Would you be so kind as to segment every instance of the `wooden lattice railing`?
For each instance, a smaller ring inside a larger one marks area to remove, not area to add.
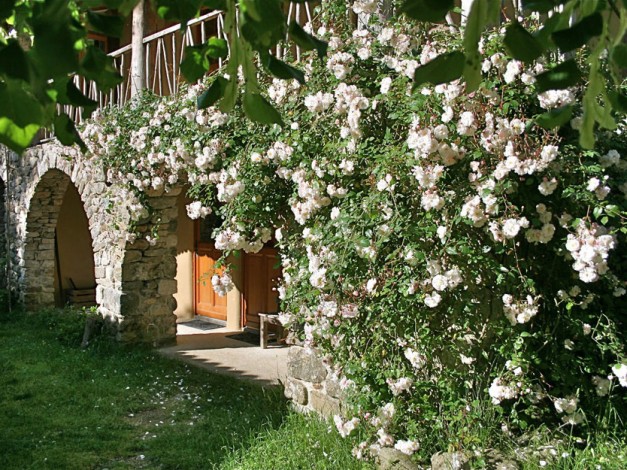
[[[144,74],[145,80],[143,87],[161,96],[167,96],[177,92],[183,79],[180,73],[179,65],[184,56],[185,47],[204,43],[208,38],[215,36],[226,39],[224,31],[224,14],[218,10],[189,21],[183,31],[180,25],[175,25],[145,37],[143,41],[145,64]],[[109,54],[114,60],[114,65],[124,79],[122,83],[108,93],[101,92],[94,82],[79,76],[75,76],[75,84],[86,96],[98,102],[99,109],[110,105],[121,106],[131,99],[130,69],[132,50],[130,44]],[[312,21],[311,7],[306,3],[291,3],[290,3],[287,16],[288,22],[295,21],[302,25]],[[78,124],[82,119],[82,110],[69,105],[59,108]],[[285,58],[287,50],[278,45],[274,54],[280,58]],[[296,46],[292,52],[299,61],[301,52]],[[218,67],[223,66],[223,60],[219,59]]]

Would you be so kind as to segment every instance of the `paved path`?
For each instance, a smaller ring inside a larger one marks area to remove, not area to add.
[[[250,380],[265,386],[284,383],[287,371],[287,360],[288,348],[283,346],[270,346],[264,350],[257,345],[253,345],[246,342],[236,340],[228,337],[240,333],[223,327],[206,331],[186,326],[184,322],[178,325],[177,345],[161,348],[159,352],[169,357],[175,358],[207,369],[213,372],[229,375],[241,379]]]

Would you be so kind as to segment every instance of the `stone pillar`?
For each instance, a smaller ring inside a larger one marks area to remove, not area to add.
[[[125,342],[149,342],[156,345],[174,341],[176,337],[176,301],[173,296],[177,291],[176,273],[177,221],[177,197],[181,191],[179,187],[166,193],[162,190],[149,192],[149,204],[153,212],[148,218],[137,225],[138,238],[127,246],[122,271],[121,313],[123,318],[120,326],[119,339]],[[155,238],[152,231],[155,225],[158,229]]]

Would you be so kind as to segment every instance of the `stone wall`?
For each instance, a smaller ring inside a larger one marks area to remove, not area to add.
[[[303,412],[314,411],[326,417],[341,414],[342,408],[342,390],[339,385],[337,378],[324,363],[320,356],[314,350],[298,346],[291,346],[288,355],[288,370],[285,388],[285,394],[287,398],[291,399],[298,410]]]
[[[29,310],[54,305],[54,234],[61,203],[67,187],[72,184],[76,187],[84,207],[93,243],[97,303],[100,313],[114,325],[120,340],[160,343],[174,340],[176,335],[174,310],[176,305],[173,295],[176,291],[176,239],[177,197],[181,192],[180,188],[150,193],[146,199],[151,209],[147,215],[133,225],[132,221],[139,205],[135,195],[122,186],[107,180],[105,170],[93,160],[85,158],[75,150],[65,148],[52,141],[32,148],[20,157],[0,144],[0,177],[5,183],[5,204],[8,223],[9,285]]]

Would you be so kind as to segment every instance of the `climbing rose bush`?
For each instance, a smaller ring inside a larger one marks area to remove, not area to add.
[[[468,429],[489,424],[514,434],[542,425],[582,435],[588,427],[608,425],[626,409],[627,357],[625,350],[625,198],[627,193],[624,121],[614,130],[599,129],[595,151],[583,151],[576,145],[579,116],[557,130],[542,129],[534,116],[579,100],[579,89],[535,93],[534,77],[550,63],[524,64],[509,58],[501,47],[502,31],[496,31],[482,38],[483,82],[477,91],[467,94],[463,82],[413,87],[414,70],[442,52],[460,46],[456,29],[442,26],[428,31],[402,21],[353,31],[338,20],[337,8],[324,9],[318,33],[330,42],[327,62],[306,58],[307,86],[279,79],[267,84],[268,96],[280,109],[286,125],[267,128],[250,123],[237,112],[228,117],[215,109],[197,110],[193,99],[206,85],[191,86],[185,95],[161,99],[147,94],[135,108],[107,109],[82,131],[93,158],[107,167],[109,179],[138,193],[189,184],[188,217],[195,219],[217,213],[223,222],[213,231],[217,247],[227,255],[233,251],[257,252],[269,241],[279,247],[283,276],[279,289],[281,319],[307,347],[316,348],[337,377],[352,407],[347,416],[334,418],[342,437],[360,429],[367,438],[354,449],[359,458],[375,454],[383,447],[393,447],[409,455],[444,446],[469,449],[477,445]],[[212,276],[212,285],[222,295],[233,286],[227,267],[224,274]],[[374,2],[355,2],[366,14]]]

